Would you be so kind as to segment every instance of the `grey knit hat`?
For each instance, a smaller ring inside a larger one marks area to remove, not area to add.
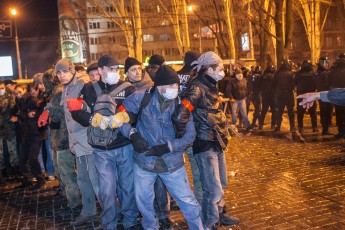
[[[55,68],[55,72],[58,73],[60,71],[66,70],[72,72],[70,73],[75,74],[76,70],[75,71],[75,67],[73,63],[70,59],[66,58],[62,58],[64,59],[61,59],[56,63]]]
[[[43,73],[37,73],[32,77],[34,81],[34,82],[36,85],[41,84],[43,84]]]
[[[194,68],[195,69],[196,67],[197,71],[198,73],[203,66],[208,66],[222,63],[223,62],[221,58],[215,53],[212,51],[208,51],[200,56],[197,60],[191,63],[191,66],[196,65]]]

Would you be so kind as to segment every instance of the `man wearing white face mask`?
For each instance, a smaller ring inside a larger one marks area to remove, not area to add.
[[[232,114],[232,124],[236,126],[238,110],[240,111],[243,121],[244,124],[247,131],[250,131],[252,128],[248,119],[248,117],[246,107],[246,98],[248,93],[247,86],[247,80],[243,78],[243,73],[241,69],[236,69],[235,73],[235,78],[233,78],[229,81],[226,92],[227,92],[227,96],[230,98]]]
[[[187,133],[179,138],[177,138],[171,121],[171,117],[175,110],[178,99],[177,99],[180,80],[176,72],[170,66],[161,66],[157,71],[155,81],[155,86],[154,91],[148,92],[138,91],[124,100],[123,104],[128,112],[138,115],[135,128],[128,124],[124,124],[120,129],[125,136],[131,139],[134,150],[134,170],[136,201],[139,209],[143,217],[142,224],[144,229],[159,229],[159,224],[153,204],[154,200],[154,183],[158,177],[162,180],[168,190],[178,204],[183,214],[186,219],[190,229],[202,229],[201,214],[200,206],[197,201],[190,187],[183,159],[183,152],[193,141],[196,135],[194,125],[191,117],[186,126]],[[142,102],[146,102],[144,106]]]
[[[121,125],[129,121],[127,113],[122,108],[122,103],[124,99],[135,91],[135,88],[129,83],[120,80],[118,60],[109,55],[103,55],[98,61],[98,71],[101,76],[100,80],[97,82],[85,84],[80,93],[80,97],[82,97],[85,102],[81,105],[75,108],[70,108],[73,119],[83,126],[90,126],[97,128],[106,127],[104,128],[113,132],[118,134],[106,146],[98,144],[93,144],[95,164],[98,172],[99,184],[99,202],[102,209],[101,219],[103,229],[116,229],[118,222],[118,213],[121,212],[124,217],[122,224],[127,229],[135,229],[137,224],[137,220],[139,213],[135,202],[134,187],[133,162],[133,148],[130,141],[117,130]],[[112,104],[116,104],[116,114],[111,116],[103,116],[95,110],[95,104],[97,100],[97,95],[94,84],[97,84],[103,92],[107,91],[113,98]],[[116,197],[118,186],[122,194],[119,197],[121,210],[119,208]],[[73,103],[78,104],[78,99],[73,99]],[[88,110],[84,110],[84,105],[87,105]],[[114,98],[111,93],[116,91]]]
[[[226,163],[224,153],[224,151],[227,146],[229,133],[227,128],[228,126],[227,120],[221,105],[222,103],[219,97],[218,81],[224,77],[223,61],[218,55],[211,51],[203,54],[194,62],[190,65],[196,64],[197,75],[195,79],[191,81],[181,96],[181,104],[177,107],[173,116],[173,122],[176,128],[177,136],[182,137],[188,134],[187,126],[190,114],[193,115],[197,137],[193,144],[193,152],[198,163],[200,172],[200,177],[203,191],[202,214],[203,225],[205,229],[217,229],[221,225],[238,225],[239,219],[227,215],[225,206],[224,195],[224,190],[227,185]]]

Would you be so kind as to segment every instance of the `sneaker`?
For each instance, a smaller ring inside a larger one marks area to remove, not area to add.
[[[334,135],[334,134],[328,131],[322,131],[322,136],[330,135]]]
[[[55,180],[55,176],[48,176],[48,179],[46,180],[51,181]]]
[[[231,217],[226,214],[222,213],[220,213],[219,216],[219,221],[220,225],[228,226],[233,225],[238,225],[240,223],[239,219],[235,217]]]
[[[97,216],[95,215],[91,216],[87,216],[79,215],[79,216],[75,218],[75,219],[70,222],[70,225],[74,226],[79,225],[90,222],[92,222],[97,219]]]
[[[275,127],[274,130],[274,132],[279,132],[280,131],[280,127]]]
[[[33,177],[32,180],[32,182],[37,182],[37,178]]]
[[[158,229],[166,230],[170,230],[174,229],[175,222],[174,222],[168,217],[160,220],[159,221],[160,228]]]
[[[314,133],[318,133],[320,131],[316,128],[313,128],[312,131]]]

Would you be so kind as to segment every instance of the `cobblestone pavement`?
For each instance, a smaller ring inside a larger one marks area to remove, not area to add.
[[[288,130],[286,122],[282,132],[277,133],[264,129],[264,131],[255,130],[245,136],[246,141],[242,142],[235,138],[231,140],[226,154],[228,170],[228,187],[225,191],[225,199],[230,214],[238,217],[241,221],[240,225],[231,227],[222,227],[222,229],[345,229],[345,139],[337,140],[331,136],[323,137],[319,134],[313,134],[308,126],[304,135],[305,142],[296,140]],[[100,222],[95,222],[72,228],[69,223],[73,217],[62,218],[57,215],[58,211],[65,207],[66,203],[65,199],[60,197],[54,197],[54,192],[52,188],[57,182],[47,182],[46,187],[40,191],[32,192],[25,190],[16,190],[12,188],[19,183],[10,183],[1,187],[0,196],[0,230],[7,229],[94,229]],[[179,211],[172,211],[171,217],[176,223],[176,229],[188,229],[183,217]],[[336,133],[335,127],[331,130]]]

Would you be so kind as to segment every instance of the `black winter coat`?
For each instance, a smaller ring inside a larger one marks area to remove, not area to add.
[[[230,99],[241,100],[248,96],[247,84],[247,80],[248,79],[244,78],[241,80],[239,80],[235,77],[230,80],[227,86],[226,94]]]
[[[276,95],[279,95],[287,93],[293,93],[294,88],[293,73],[290,69],[282,67],[280,67],[278,71],[274,74],[274,83],[276,91]]]
[[[193,150],[194,154],[206,151],[212,148],[220,150],[222,149],[221,141],[226,146],[228,142],[227,138],[229,134],[227,128],[227,120],[222,108],[222,104],[218,97],[219,91],[217,82],[214,79],[207,75],[199,75],[192,81],[191,81],[187,88],[183,93],[181,99],[189,102],[193,105],[194,109],[192,112],[196,130],[197,136],[193,146]],[[173,121],[177,130],[177,134],[185,131],[185,126],[189,119],[190,111],[184,106],[180,104],[177,107],[173,116]]]
[[[329,76],[330,84],[332,88],[345,88],[345,60],[341,59],[340,59],[335,62],[330,71]]]
[[[297,95],[298,95],[311,92],[315,92],[316,90],[313,71],[307,71],[301,70],[297,72],[296,71],[294,78],[294,83],[296,87]]]

